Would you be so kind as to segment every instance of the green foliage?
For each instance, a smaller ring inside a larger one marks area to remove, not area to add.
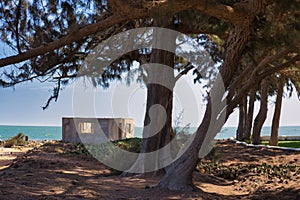
[[[295,148],[300,148],[300,141],[278,141],[278,146],[282,147]],[[269,143],[269,141],[262,141],[263,146],[264,145],[268,145]]]
[[[67,154],[76,155],[82,155],[86,156],[91,157],[91,156],[90,152],[86,149],[84,145],[80,143],[79,143],[75,145],[72,145],[70,149],[68,150]]]
[[[202,173],[210,174],[214,174],[216,176],[226,179],[232,180],[236,179],[240,176],[246,175],[250,173],[260,174],[266,176],[270,178],[276,177],[280,179],[288,179],[294,174],[300,174],[300,170],[299,166],[291,165],[266,165],[268,164],[264,163],[261,165],[252,165],[230,166],[220,165],[219,163],[209,162],[202,163],[198,165],[196,169]]]
[[[274,46],[281,47],[287,45],[292,45],[299,40],[299,30],[297,30],[300,24],[300,20],[298,12],[300,7],[299,1],[281,1],[279,0],[268,6],[265,13],[261,13],[257,18],[255,24],[255,33],[257,37],[255,37],[255,44],[261,47]]]
[[[300,141],[279,141],[278,144],[278,146],[283,147],[296,148],[300,148]]]
[[[21,53],[33,48],[45,46],[49,43],[57,40],[66,35],[76,35],[77,30],[89,24],[93,24],[106,19],[114,14],[107,1],[64,0],[56,1],[51,0],[39,1],[31,1],[5,0],[0,2],[0,17],[2,20],[0,23],[0,40],[13,48],[17,53]],[[80,40],[65,45],[44,55],[41,55],[24,62],[18,66],[12,66],[3,70],[3,74],[0,78],[0,85],[5,87],[12,86],[21,82],[36,79],[43,81],[51,81],[56,84],[52,95],[44,108],[46,108],[52,100],[57,100],[60,91],[78,75],[77,73],[83,61],[95,46],[111,36],[123,31],[138,27],[148,26],[152,26],[152,20],[145,19],[127,21],[123,24],[116,24],[104,30],[100,30],[97,34],[91,35]],[[299,38],[300,22],[299,11],[300,5],[299,1],[284,1],[276,0],[268,6],[265,12],[258,15],[253,26],[254,34],[252,34],[251,42],[248,46],[247,51],[255,54],[255,59],[259,62],[261,51],[266,49],[271,53],[284,46],[289,45],[293,45]],[[223,21],[195,10],[194,9],[183,11],[174,15],[177,21],[176,26],[182,26],[179,22],[183,19],[189,23],[183,25],[187,27],[201,26],[196,29],[215,33],[219,35],[196,34],[194,36],[199,44],[203,46],[209,53],[214,61],[221,63],[223,60],[226,47],[224,41],[227,37],[231,27],[229,23]],[[127,73],[126,83],[129,83],[133,78],[135,74],[138,74],[138,81],[141,81],[146,74],[142,69],[133,69],[132,65],[134,61],[138,61],[141,56],[148,56],[151,52],[151,48],[147,48],[123,56],[109,66],[104,67],[103,72],[92,77],[92,82],[103,87],[109,87],[109,83],[113,80],[121,80],[123,74]],[[213,0],[217,4],[221,3],[231,6],[241,1],[227,0]],[[176,61],[183,63],[177,65],[179,70],[189,66],[185,59],[180,58]],[[249,60],[239,69],[242,70],[249,65]],[[196,81],[202,78],[196,73],[197,76]],[[214,74],[212,70],[209,75]]]
[[[245,139],[241,141],[244,142],[248,144],[251,144],[252,136],[251,134],[250,139]]]
[[[126,151],[137,153],[139,153],[141,149],[142,139],[140,138],[128,138],[126,139],[112,142],[115,144],[113,145],[115,145],[122,149]]]
[[[2,19],[0,23],[0,39],[18,53],[21,53],[33,48],[44,46],[49,43],[57,40],[64,36],[71,34],[76,35],[77,30],[89,24],[93,24],[105,19],[111,15],[110,9],[106,1],[65,0],[55,1],[51,0],[41,1],[30,1],[6,0],[0,2],[0,18]],[[116,33],[115,27],[111,27],[110,30],[105,31],[96,35],[92,35],[76,42],[70,43],[48,53],[33,58],[16,66],[12,66],[1,72],[0,81],[0,86],[8,87],[26,81],[36,79],[40,81],[50,81],[56,84],[48,101],[43,108],[47,108],[52,100],[57,100],[60,91],[68,84],[72,83],[83,61],[91,50],[102,41]],[[125,65],[121,60],[116,63],[111,67],[114,68],[120,64],[120,70],[114,73],[108,67],[105,73],[98,77],[98,85],[107,86],[107,80],[120,79],[120,72],[124,71],[121,67]],[[132,28],[134,23],[128,22],[128,28]]]
[[[72,146],[68,152],[67,151],[68,154],[77,155],[82,155],[90,157],[95,156],[99,156],[101,157],[109,154],[116,151],[116,147],[118,147],[123,150],[136,153],[139,153],[141,148],[142,139],[140,138],[128,138],[123,140],[113,141],[112,143],[94,144],[85,144],[85,145],[80,143]]]

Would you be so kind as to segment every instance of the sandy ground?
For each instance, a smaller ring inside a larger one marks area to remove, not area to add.
[[[23,147],[17,148],[8,148],[0,147],[0,169],[3,169],[9,167],[9,166],[13,161],[15,159],[19,156],[22,155],[29,150],[33,148],[21,148]]]
[[[286,165],[295,167],[294,171],[288,173],[289,177],[284,177],[268,176],[258,171],[254,171],[243,173],[233,178],[228,178],[216,175],[215,172],[208,172],[202,169],[198,170],[194,175],[195,184],[201,190],[187,193],[176,192],[158,188],[145,189],[146,186],[154,186],[158,181],[160,177],[143,177],[139,176],[129,177],[122,177],[115,175],[97,160],[81,155],[76,155],[68,153],[71,145],[57,142],[51,142],[37,148],[17,148],[9,149],[0,147],[0,153],[1,157],[0,166],[0,199],[273,199],[300,199],[300,153],[279,150],[247,148],[237,144],[227,141],[220,141],[217,145],[217,159],[220,165],[230,168],[241,168],[256,165],[266,165],[271,166]]]

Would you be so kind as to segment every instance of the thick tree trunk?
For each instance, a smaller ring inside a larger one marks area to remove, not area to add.
[[[256,117],[254,121],[254,124],[252,138],[252,144],[254,144],[256,145],[260,143],[261,130],[265,121],[267,117],[268,105],[268,84],[266,80],[264,79],[261,84],[261,97],[260,108],[259,112]]]
[[[284,84],[285,79],[283,75],[280,75],[278,85],[278,91],[277,96],[274,113],[272,123],[271,134],[269,144],[273,146],[278,146],[278,132],[280,119],[282,103],[283,92]]]
[[[211,103],[209,102],[202,122],[195,134],[195,138],[191,137],[190,139],[193,139],[189,145],[187,150],[169,167],[165,176],[161,180],[157,186],[162,187],[172,190],[191,191],[195,189],[192,179],[193,173],[196,167],[200,160],[199,156],[199,152],[202,145],[207,145],[204,142],[209,128],[212,111],[211,113]]]
[[[221,104],[224,92],[220,92],[220,85],[215,83],[210,93],[214,99],[208,99],[208,105],[207,103],[205,114],[202,121],[195,134],[194,138],[192,137],[190,142],[186,147],[186,152],[179,152],[179,157],[175,162],[171,164],[162,180],[158,184],[159,187],[167,188],[173,190],[193,190],[195,187],[192,180],[193,173],[202,156],[198,155],[203,153],[203,151],[208,150],[212,143],[215,136],[220,130],[224,124],[227,118],[223,121],[219,122],[220,117],[219,114],[223,108]],[[251,30],[247,23],[245,26],[235,26],[234,30],[231,32],[227,42],[227,48],[225,61],[221,68],[220,73],[223,79],[223,86],[228,87],[236,71],[243,50],[249,39]]]
[[[154,31],[153,36],[154,42],[167,42],[172,45],[174,51],[172,52],[165,51],[158,49],[152,49],[150,64],[147,70],[148,74],[147,93],[146,112],[144,121],[143,138],[141,153],[154,152],[168,144],[174,137],[174,132],[172,126],[173,94],[173,90],[175,85],[174,68],[174,54],[176,47],[176,39],[173,34],[168,35],[164,33],[160,35]],[[170,16],[164,17],[159,16],[155,19],[157,26],[171,28]],[[150,113],[156,105],[162,106],[165,113],[162,113],[161,111]],[[163,155],[157,155],[157,169],[160,169],[159,156]],[[159,130],[156,129],[161,126],[163,127]],[[160,64],[165,66],[158,66],[156,64]],[[156,66],[151,66],[152,63]],[[147,162],[146,158],[145,162]]]
[[[148,78],[150,83],[147,84],[147,93],[146,112],[144,122],[143,138],[142,152],[145,153],[154,151],[162,147],[169,142],[174,135],[172,127],[172,119],[173,97],[173,90],[175,83],[175,78],[173,73],[174,61],[174,54],[169,52],[154,49],[151,56],[151,63],[160,63],[171,69],[167,70],[164,70],[154,66],[151,70],[152,75],[155,76],[152,80],[151,74]],[[150,112],[157,112],[151,109],[158,105],[162,107],[165,113],[159,111],[153,115],[154,114]],[[160,130],[157,130],[157,127],[161,126],[161,122],[165,122]],[[165,114],[165,117],[161,116]]]
[[[239,120],[238,125],[237,132],[236,136],[237,140],[241,141],[245,139],[245,129],[246,119],[247,115],[246,117],[247,109],[247,95],[239,105]]]
[[[245,139],[250,141],[251,132],[252,128],[253,119],[254,109],[255,97],[255,93],[256,93],[254,89],[252,89],[250,93],[249,98],[248,110],[246,119],[245,132]]]
[[[233,29],[230,33],[227,42],[225,59],[220,71],[223,83],[221,87],[218,83],[219,77],[216,81],[210,92],[212,98],[208,98],[208,101],[203,119],[194,136],[196,137],[191,137],[187,145],[178,153],[177,158],[167,169],[167,172],[158,184],[159,187],[167,188],[173,190],[191,190],[195,188],[193,184],[192,178],[195,168],[203,156],[203,151],[208,150],[210,145],[211,145],[215,136],[222,128],[232,110],[228,111],[229,112],[224,111],[225,105],[223,107],[223,97],[225,93],[221,89],[223,86],[227,89],[233,79],[242,54],[245,47],[249,40],[252,28],[251,25],[256,15],[264,9],[264,2],[258,0],[254,0],[244,5],[249,10],[249,14],[243,24],[235,25]],[[221,114],[222,115],[226,116],[223,122]]]
[[[145,68],[147,72],[147,90],[146,111],[144,121],[143,137],[142,142],[141,153],[137,160],[132,167],[130,171],[142,173],[151,172],[156,172],[164,167],[162,161],[165,157],[171,156],[175,156],[171,147],[162,153],[146,154],[151,152],[155,152],[171,142],[175,135],[172,126],[173,95],[173,90],[175,85],[174,66],[174,54],[176,46],[176,38],[174,34],[159,33],[154,30],[153,35],[153,42],[156,43],[168,42],[168,45],[172,45],[173,52],[166,51],[158,49],[152,49],[150,63],[146,64]],[[168,20],[173,18],[156,18],[156,25],[163,27],[170,27],[165,24],[171,24]]]

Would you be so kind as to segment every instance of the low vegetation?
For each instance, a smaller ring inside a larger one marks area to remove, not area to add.
[[[295,148],[300,148],[300,141],[278,141],[278,146],[282,147]],[[262,141],[263,146],[264,145],[268,145],[270,143],[267,141]]]
[[[250,174],[259,174],[265,176],[269,178],[277,178],[282,181],[288,180],[292,176],[300,174],[300,167],[293,165],[269,165],[265,163],[259,165],[255,164],[235,166],[231,166],[223,165],[218,162],[218,148],[214,147],[210,153],[206,156],[205,161],[198,164],[196,170],[204,174],[209,174],[229,180],[239,179]],[[92,158],[95,153],[100,153],[104,155],[108,155],[115,151],[111,147],[113,146],[106,144],[94,145],[92,149],[90,145],[86,147],[82,144],[78,144],[71,147],[68,153],[75,155],[84,155]],[[115,145],[124,150],[137,153],[140,151],[141,145],[141,138],[131,138],[129,139],[122,140],[111,142]],[[281,146],[293,144],[289,147],[299,147],[299,141],[280,141]],[[264,144],[268,144],[265,141]]]
[[[16,146],[25,146],[27,142],[26,140],[26,136],[22,133],[18,133],[17,135],[5,141],[4,140],[3,146],[7,148],[10,148]]]
[[[222,165],[217,162],[203,162],[196,167],[197,171],[207,174],[212,174],[218,177],[220,177],[226,179],[233,180],[246,175],[253,174],[260,174],[270,178],[278,177],[281,180],[290,179],[294,174],[299,175],[300,173],[300,168],[299,166],[291,165],[269,165],[265,163],[261,165],[251,165],[253,164],[248,165],[232,166],[228,166]]]
[[[278,146],[281,147],[296,148],[300,148],[300,141],[296,140],[291,140],[287,141],[278,141]],[[261,144],[264,145],[268,146],[269,145],[269,141],[261,141]],[[248,143],[246,144],[251,144],[251,141],[249,140],[244,140],[242,141]]]
[[[131,152],[139,153],[140,152],[141,144],[141,138],[129,138],[123,140],[113,141],[112,144],[115,145],[115,146],[112,146],[111,143],[107,143],[99,144],[80,144],[73,145],[67,153],[71,154],[80,155],[84,155],[89,156],[96,155],[100,153],[104,155],[106,155],[117,150],[113,147],[118,146],[120,149],[125,150]]]

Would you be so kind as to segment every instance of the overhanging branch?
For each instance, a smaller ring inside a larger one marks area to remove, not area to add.
[[[231,100],[226,109],[227,109],[227,116],[229,116],[240,101],[250,90],[255,84],[259,83],[265,78],[288,67],[289,67],[296,62],[300,60],[300,56],[299,55],[294,57],[288,61],[276,67],[271,68],[267,69],[263,72],[257,76],[255,77],[250,78],[247,82],[238,92],[235,97]]]
[[[54,50],[71,43],[76,42],[84,38],[85,37],[95,33],[99,31],[100,30],[107,28],[116,24],[121,23],[127,20],[123,18],[118,15],[114,15],[112,16],[107,18],[102,21],[99,22],[94,24],[88,25],[82,28],[75,32],[72,32],[65,36],[57,40],[36,48],[31,49],[23,53],[16,55],[0,59],[0,68],[8,65],[13,64],[19,63],[27,60],[31,58],[39,56]]]
[[[76,42],[99,31],[130,20],[138,19],[150,17],[158,13],[176,13],[185,10],[191,9],[200,11],[204,13],[229,22],[239,24],[245,21],[245,17],[251,14],[252,17],[263,9],[262,8],[258,9],[259,5],[264,4],[259,0],[251,0],[247,3],[237,3],[235,7],[226,6],[220,3],[216,3],[208,0],[201,0],[197,1],[193,0],[184,1],[180,0],[174,0],[170,3],[169,1],[162,1],[158,4],[153,4],[152,7],[142,9],[134,8],[130,5],[126,5],[127,7],[123,8],[120,13],[117,12],[113,15],[103,20],[93,24],[88,25],[78,30],[71,32],[67,35],[57,40],[36,48],[31,49],[23,53],[16,55],[0,59],[0,68],[12,64],[19,63],[54,50],[71,43]],[[117,10],[124,6],[125,2],[121,1],[111,0]],[[253,8],[245,13],[245,8]],[[136,13],[131,11],[133,9],[139,9]],[[124,17],[124,12],[128,14],[128,16]]]

